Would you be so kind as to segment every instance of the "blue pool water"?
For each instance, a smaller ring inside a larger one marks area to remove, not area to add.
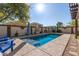
[[[41,35],[33,37],[32,36],[28,42],[36,47],[39,47],[45,44],[50,41],[55,39],[56,38],[60,36],[59,34],[48,34],[44,35]]]

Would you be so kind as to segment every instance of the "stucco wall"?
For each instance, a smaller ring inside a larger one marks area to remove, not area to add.
[[[32,28],[32,34],[37,33],[38,35],[41,31],[41,28],[37,28],[39,27],[36,28]]]
[[[11,36],[14,36],[17,31],[18,35],[25,35],[27,32],[27,28],[22,29],[19,27],[11,27]]]
[[[71,33],[71,28],[58,28],[64,33]]]
[[[64,33],[71,33],[71,28],[58,28]],[[75,28],[73,26],[73,33],[75,33]],[[78,26],[78,30],[79,32],[79,28]]]
[[[15,36],[16,31],[19,35],[23,35],[27,34],[27,28],[21,29],[23,28],[17,27],[11,27],[11,36]],[[3,36],[7,34],[7,27],[5,26],[0,26],[0,36]],[[58,28],[64,33],[71,33],[71,28]],[[35,28],[32,28],[32,32],[34,35],[35,29]],[[41,29],[42,28],[38,29],[38,31],[36,32],[40,33]],[[45,29],[46,28],[43,28],[43,33]],[[75,28],[74,31],[75,33]],[[78,27],[78,29],[79,29],[79,28]],[[50,31],[51,31],[51,30],[50,29]]]
[[[7,34],[7,27],[5,26],[0,26],[0,36],[8,35]]]
[[[11,27],[11,36],[15,36],[16,31],[19,35],[25,35],[27,32],[27,28],[22,29],[19,27]],[[8,35],[7,34],[7,27],[5,26],[0,26],[0,36]]]

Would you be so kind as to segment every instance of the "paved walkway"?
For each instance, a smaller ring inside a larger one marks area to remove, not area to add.
[[[70,36],[70,34],[64,34],[54,40],[53,42],[53,40],[42,46],[38,48],[35,47],[28,43],[23,46],[22,44],[22,47],[19,49],[14,50],[11,54],[10,52],[9,55],[16,56],[62,56],[62,55],[67,44],[69,40]],[[17,42],[18,42],[18,41],[17,40]],[[16,50],[17,50],[17,51],[16,52]]]
[[[79,52],[78,50],[79,50],[79,48],[78,48],[79,44],[78,44],[78,39],[75,39],[75,36],[72,34],[68,44],[66,48],[64,54],[63,54],[64,56],[78,56],[79,54],[78,53]],[[77,46],[78,45],[78,46]]]

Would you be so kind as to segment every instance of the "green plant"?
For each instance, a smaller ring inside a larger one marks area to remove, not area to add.
[[[18,32],[16,32],[15,34],[16,38],[18,36]]]
[[[56,26],[57,28],[57,32],[61,26],[62,27],[63,27],[63,23],[61,22],[57,22]]]
[[[3,3],[1,4],[0,5],[0,23],[4,23],[8,21],[8,22],[11,21],[16,21],[16,19],[20,20],[20,21],[24,22],[28,21],[29,17],[29,6],[27,4],[23,3],[4,3],[6,4]]]

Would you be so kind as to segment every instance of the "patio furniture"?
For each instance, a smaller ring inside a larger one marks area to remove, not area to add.
[[[0,56],[2,56],[2,53],[0,51]]]
[[[14,40],[7,37],[3,38],[0,38],[0,52],[3,53],[9,49],[11,48],[11,51],[13,51],[14,41]]]

